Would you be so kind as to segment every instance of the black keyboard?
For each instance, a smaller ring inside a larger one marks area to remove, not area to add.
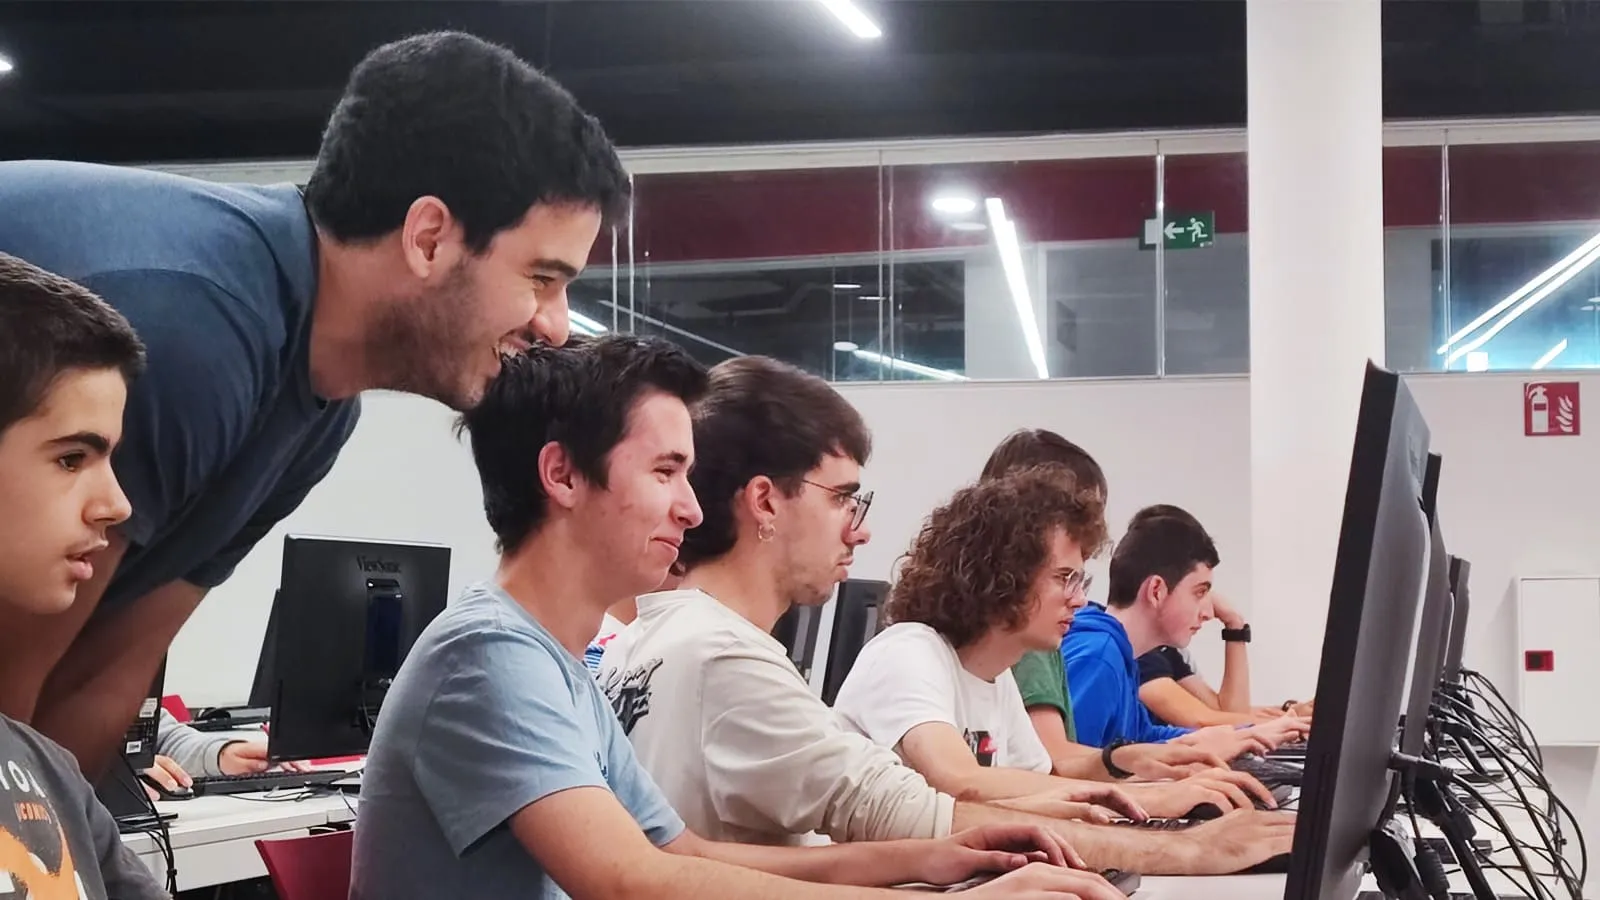
[[[211,777],[196,777],[193,781],[194,795],[224,795],[327,786],[337,781],[352,777],[353,773],[343,770],[318,770],[313,772],[299,773],[277,771],[242,775],[230,775]]]
[[[1297,787],[1302,784],[1304,769],[1303,765],[1254,756],[1243,756],[1233,761],[1230,766],[1233,770],[1247,773],[1255,777],[1271,790],[1282,786]]]

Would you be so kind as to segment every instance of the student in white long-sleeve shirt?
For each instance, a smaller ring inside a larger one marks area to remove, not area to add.
[[[679,562],[688,569],[680,590],[644,595],[638,602],[639,619],[609,644],[600,678],[641,762],[693,829],[726,839],[766,843],[796,843],[813,830],[839,841],[935,835],[979,821],[1045,821],[1068,836],[1091,866],[1143,871],[1206,871],[1200,844],[1185,837],[1133,829],[1111,829],[1036,817],[1015,809],[956,801],[900,762],[896,754],[842,728],[833,713],[809,689],[769,630],[792,605],[821,605],[847,573],[855,549],[870,539],[865,520],[872,495],[861,493],[860,470],[871,448],[861,416],[825,382],[768,359],[745,357],[719,365],[694,413],[697,463],[691,477],[705,520],[686,534]],[[1083,812],[1059,795],[1033,799],[1039,810]],[[1082,798],[1109,798],[1106,785],[1088,785]],[[1240,847],[1239,834],[1223,831],[1219,845]]]

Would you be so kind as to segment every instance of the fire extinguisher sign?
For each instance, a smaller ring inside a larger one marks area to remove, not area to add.
[[[1526,436],[1575,436],[1580,434],[1579,382],[1533,382],[1524,384],[1524,420]]]

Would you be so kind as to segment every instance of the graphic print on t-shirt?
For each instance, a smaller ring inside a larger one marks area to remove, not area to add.
[[[997,745],[990,732],[983,730],[966,730],[963,735],[971,751],[981,766],[988,767],[993,766]]]
[[[89,894],[77,872],[67,838],[39,782],[25,765],[14,760],[0,761],[0,899],[14,900],[87,900]]]
[[[613,670],[600,686],[612,706],[625,735],[629,735],[636,724],[650,712],[651,680],[665,660],[656,658],[626,670],[619,669]]]

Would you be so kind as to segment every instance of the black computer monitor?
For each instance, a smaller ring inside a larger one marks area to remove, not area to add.
[[[826,670],[821,697],[830,707],[861,650],[883,627],[881,611],[889,593],[889,584],[885,581],[850,579],[840,584],[836,597]]]
[[[278,631],[278,610],[281,591],[275,591],[253,681],[248,703],[251,708],[271,708],[275,686],[275,668],[276,638]]]
[[[813,666],[821,616],[821,607],[794,605],[781,617],[774,627],[772,634],[785,648],[788,657],[805,680],[809,682]]]
[[[1401,752],[1413,756],[1420,756],[1423,750],[1427,722],[1435,692],[1439,685],[1452,610],[1449,582],[1449,560],[1437,514],[1431,524],[1429,561],[1418,623],[1405,719],[1400,746]]]
[[[1331,590],[1317,688],[1317,708],[1308,745],[1304,778],[1284,900],[1349,900],[1357,896],[1371,834],[1389,803],[1393,781],[1390,768],[1423,576],[1430,530],[1421,503],[1430,431],[1408,389],[1394,373],[1369,363],[1365,374]]]
[[[1461,676],[1470,603],[1468,586],[1471,566],[1469,560],[1452,556],[1450,562],[1450,581],[1453,606],[1450,632],[1443,668],[1443,681],[1448,684],[1459,683]]]
[[[268,754],[275,761],[365,754],[386,689],[420,633],[446,606],[451,549],[443,545],[289,535],[285,539],[280,587],[274,603],[268,699],[272,712]]]

